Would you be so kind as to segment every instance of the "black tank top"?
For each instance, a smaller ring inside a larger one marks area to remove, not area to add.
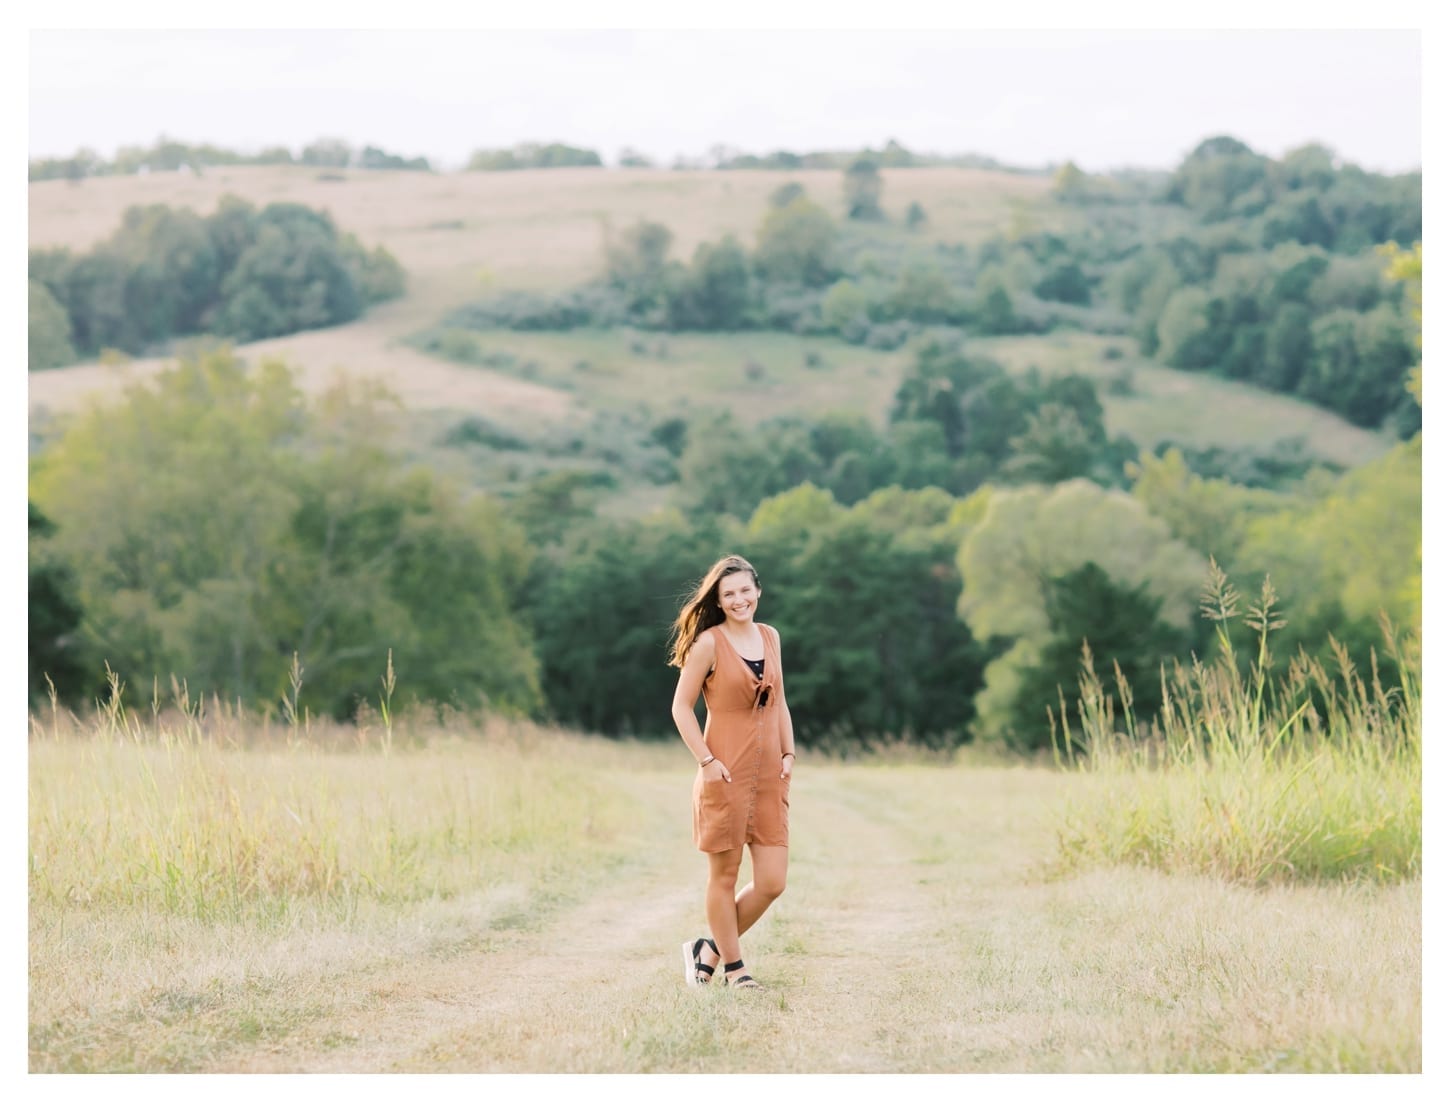
[[[742,659],[745,663],[753,672],[757,678],[763,678],[765,666],[765,657],[757,660],[747,659],[742,656]],[[760,696],[759,704],[763,706],[768,702],[769,694],[768,687]]]

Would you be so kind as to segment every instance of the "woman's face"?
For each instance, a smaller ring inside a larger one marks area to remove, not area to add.
[[[752,622],[761,591],[754,584],[752,574],[746,570],[725,575],[718,584],[717,593],[727,621],[742,624]]]

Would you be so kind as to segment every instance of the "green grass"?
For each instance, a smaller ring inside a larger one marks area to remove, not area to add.
[[[787,414],[814,415],[828,411],[860,413],[882,425],[908,352],[872,350],[830,338],[808,338],[782,333],[659,333],[620,329],[541,333],[500,330],[447,330],[437,336],[439,351],[456,361],[487,367],[585,397],[591,408],[636,413],[653,418],[688,416],[725,405],[736,419],[748,425]],[[421,345],[435,338],[414,338]]]
[[[1334,672],[1301,653],[1283,677],[1271,682],[1270,633],[1280,625],[1267,579],[1259,601],[1244,614],[1258,641],[1246,675],[1228,635],[1240,598],[1215,565],[1205,597],[1205,612],[1218,622],[1219,658],[1164,672],[1164,707],[1146,723],[1136,721],[1127,684],[1119,677],[1116,702],[1091,672],[1091,654],[1086,654],[1078,709],[1079,733],[1062,741],[1062,753],[1092,781],[1064,810],[1059,829],[1060,863],[1067,870],[1103,863],[1137,864],[1172,872],[1202,873],[1250,884],[1302,881],[1397,881],[1419,878],[1422,864],[1422,788],[1419,636],[1400,637],[1385,624],[1386,648],[1398,670],[1398,684],[1385,688],[1376,669],[1363,679],[1341,647]],[[1066,702],[1061,708],[1062,731],[1069,731]]]
[[[992,338],[972,341],[972,346],[1017,373],[1036,365],[1047,376],[1075,372],[1097,381],[1109,435],[1124,434],[1148,449],[1165,440],[1187,446],[1266,451],[1277,441],[1302,440],[1309,455],[1346,468],[1357,467],[1386,453],[1396,443],[1390,435],[1360,428],[1325,410],[1303,401],[1230,380],[1165,367],[1139,356],[1132,338],[1061,332],[1044,336]]]

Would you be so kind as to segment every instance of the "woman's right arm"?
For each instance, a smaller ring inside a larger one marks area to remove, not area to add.
[[[706,633],[698,639],[690,650],[682,667],[672,703],[672,717],[683,740],[698,762],[706,761],[711,755],[693,708],[715,657],[715,641],[712,634]],[[723,763],[716,759],[705,766],[706,779],[730,779]]]

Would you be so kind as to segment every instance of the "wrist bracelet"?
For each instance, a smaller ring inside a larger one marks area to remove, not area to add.
[[[697,764],[702,768],[716,760],[715,755],[711,755]]]

